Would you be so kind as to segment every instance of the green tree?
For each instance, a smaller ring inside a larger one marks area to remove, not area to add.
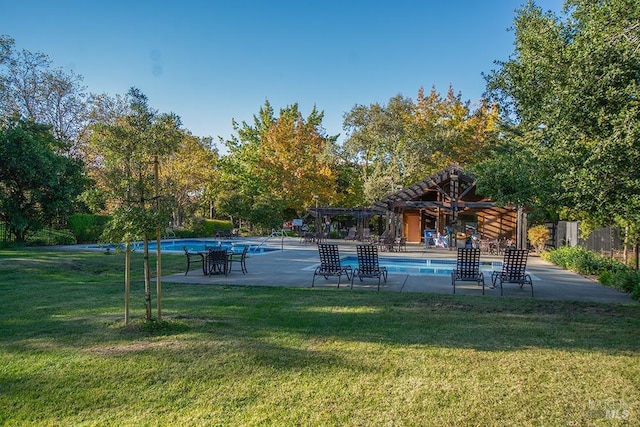
[[[17,241],[24,241],[29,231],[38,229],[47,224],[62,224],[74,210],[76,196],[82,192],[84,183],[82,164],[79,160],[65,157],[56,153],[63,143],[54,137],[49,127],[27,120],[12,118],[0,124],[0,219],[9,226],[10,233],[14,235]]]
[[[184,131],[180,138],[177,149],[174,153],[168,155],[163,163],[161,171],[161,178],[163,189],[163,193],[170,197],[173,202],[171,207],[173,224],[179,228],[187,215],[193,216],[196,208],[203,203],[206,190],[209,184],[217,180],[218,173],[217,168],[217,153],[212,147],[211,140],[196,137]]]
[[[330,138],[323,134],[320,128],[323,115],[314,108],[305,120],[299,112],[296,104],[281,111],[279,116],[269,127],[263,135],[258,151],[259,157],[258,168],[260,175],[268,184],[269,192],[278,196],[285,204],[284,208],[301,213],[313,198],[316,195],[327,201],[334,200],[336,187],[333,165],[334,158],[333,143],[335,139]]]
[[[343,127],[347,132],[347,138],[344,145],[346,154],[353,163],[360,165],[361,176],[366,202],[373,202],[396,190],[394,186],[404,184],[407,171],[406,157],[402,155],[404,148],[410,145],[410,133],[407,128],[413,113],[414,105],[411,99],[398,95],[389,100],[388,105],[373,104],[369,106],[357,105],[345,115]]]
[[[496,169],[513,163],[512,153],[524,151],[530,153],[532,161],[520,164],[519,171],[536,181],[529,202],[535,206],[534,196],[557,213],[563,208],[575,217],[603,225],[629,222],[640,208],[640,78],[640,25],[640,3],[623,0],[589,1],[566,1],[566,13],[559,17],[550,12],[545,13],[531,1],[517,12],[514,25],[516,39],[514,52],[508,61],[498,63],[499,68],[487,75],[488,93],[500,104],[504,125],[505,144],[513,147],[485,164],[485,168]],[[506,188],[512,185],[509,181],[479,171],[479,188]]]
[[[167,215],[162,209],[159,177],[160,161],[175,152],[178,142],[183,135],[180,129],[180,119],[172,114],[159,114],[149,107],[147,97],[136,88],[132,88],[127,94],[130,101],[128,114],[117,118],[111,123],[98,123],[93,127],[92,142],[96,158],[101,167],[96,169],[102,175],[100,180],[105,186],[109,194],[111,204],[114,208],[111,223],[104,237],[113,242],[123,242],[125,246],[125,324],[129,319],[129,289],[130,243],[135,239],[142,239],[144,247],[145,295],[146,319],[151,321],[151,300],[148,240],[154,237],[158,238],[167,223]],[[160,285],[161,267],[157,265],[158,318],[161,318]]]
[[[67,72],[60,68],[54,68],[51,60],[45,53],[24,50],[18,51],[14,50],[15,41],[7,36],[0,36],[0,116],[10,117],[14,115],[50,126],[56,139],[62,142],[56,149],[61,153],[76,157],[80,156],[81,136],[88,123],[88,112],[87,101],[89,96],[82,84],[82,77],[72,72]]]
[[[321,197],[328,204],[336,201],[337,188],[336,177],[338,155],[334,137],[327,136],[322,127],[323,113],[314,108],[307,118],[303,117],[296,104],[280,109],[278,117],[267,100],[264,105],[254,117],[253,124],[234,122],[235,135],[225,143],[229,154],[220,159],[220,181],[210,190],[218,200],[214,204],[223,213],[251,220],[254,224],[271,229],[276,222],[272,213],[278,211],[280,216],[278,223],[282,222],[284,212],[293,211],[299,213],[312,204],[314,195]],[[248,207],[249,211],[241,212],[239,207]],[[235,203],[229,199],[230,193],[235,199]]]
[[[498,110],[482,100],[475,109],[469,102],[462,102],[460,94],[456,95],[450,86],[446,97],[439,96],[434,87],[426,97],[423,88],[419,90],[416,102],[400,95],[391,98],[386,105],[374,104],[367,106],[357,105],[346,114],[343,126],[347,132],[345,151],[351,162],[360,166],[361,178],[366,199],[370,202],[380,199],[402,186],[409,185],[454,162],[466,166],[484,158],[495,143],[495,129]]]

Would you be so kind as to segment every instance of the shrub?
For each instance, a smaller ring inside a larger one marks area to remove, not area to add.
[[[57,229],[45,228],[47,229],[42,229],[29,234],[26,239],[26,243],[31,246],[69,245],[76,244],[77,242],[71,230],[63,229]]]
[[[598,275],[598,280],[603,284],[632,294],[638,289],[640,289],[640,273],[630,269],[626,271],[604,271]]]
[[[92,243],[98,241],[104,230],[105,224],[109,221],[109,216],[88,214],[80,213],[82,214],[75,214],[70,217],[68,221],[68,226],[73,233],[78,243]]]
[[[214,220],[208,219],[210,220],[205,220],[204,231],[206,236],[215,236],[218,231],[229,231],[233,229],[233,224],[228,220],[220,220],[212,219]]]
[[[227,220],[212,220],[195,217],[185,221],[183,228],[175,230],[176,237],[181,238],[208,237],[215,237],[217,231],[222,230],[231,230],[233,227],[231,222]]]
[[[529,229],[527,235],[530,242],[535,248],[538,253],[541,253],[544,249],[546,243],[549,238],[549,231],[546,226],[542,225],[538,225]]]
[[[542,254],[542,258],[565,269],[587,275],[597,275],[599,282],[605,285],[622,291],[631,293],[632,298],[636,299],[640,299],[640,272],[634,270],[623,263],[612,258],[605,257],[587,250],[581,247],[562,247]]]
[[[603,257],[587,250],[581,247],[563,247],[546,252],[542,254],[542,258],[563,268],[582,274],[594,275],[598,273],[604,263]]]

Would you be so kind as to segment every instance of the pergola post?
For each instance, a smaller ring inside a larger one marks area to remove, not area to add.
[[[517,211],[516,220],[516,247],[519,249],[527,249],[527,218],[525,213],[522,207],[518,207]]]

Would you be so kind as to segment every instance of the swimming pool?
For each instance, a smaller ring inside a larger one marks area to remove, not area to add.
[[[380,257],[379,262],[380,266],[384,266],[390,274],[392,273],[412,275],[426,275],[449,276],[456,267],[456,260],[452,259],[436,259],[414,258],[402,258]],[[502,261],[480,261],[480,269],[485,275],[490,277],[490,272],[502,269]],[[357,256],[348,256],[340,258],[343,266],[351,266],[354,270],[358,265]]]
[[[209,248],[214,248],[219,247],[225,250],[233,251],[235,253],[239,253],[243,251],[244,247],[249,246],[248,252],[251,254],[260,254],[280,250],[280,249],[262,246],[258,243],[240,240],[210,240],[188,239],[173,239],[171,240],[161,240],[161,252],[168,253],[182,253],[185,246],[189,252],[201,252],[205,251]],[[87,248],[96,249],[115,249],[115,245],[92,245]],[[143,242],[133,242],[131,248],[135,251],[143,251]],[[155,252],[157,247],[156,240],[148,242],[149,251]]]

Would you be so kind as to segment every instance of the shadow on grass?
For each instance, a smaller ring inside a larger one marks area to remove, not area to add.
[[[248,347],[257,340],[267,342],[269,337],[286,336],[302,347],[315,340],[333,340],[415,346],[465,348],[488,351],[500,351],[534,347],[614,353],[640,351],[640,304],[605,304],[515,299],[486,299],[481,297],[460,295],[381,293],[352,290],[321,290],[255,287],[205,286],[165,283],[163,297],[164,324],[135,326],[143,317],[143,284],[139,267],[134,275],[131,296],[133,327],[124,328],[122,321],[124,301],[122,279],[122,257],[98,254],[21,251],[10,253],[0,251],[0,291],[5,298],[0,314],[1,344],[6,348],[29,350],[34,342],[48,341],[52,345],[75,347],[98,346],[106,342],[124,342],[156,336],[195,336],[201,339],[244,341]],[[181,270],[184,259],[177,257],[162,258],[166,270]],[[134,255],[134,265],[140,267],[141,254]]]

